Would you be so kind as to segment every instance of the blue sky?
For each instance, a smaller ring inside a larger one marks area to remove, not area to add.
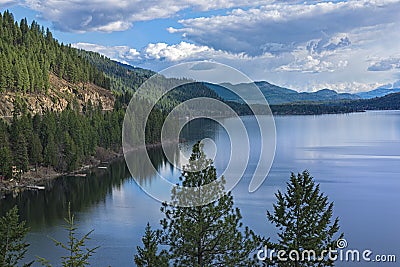
[[[17,20],[26,17],[50,28],[59,42],[70,43],[76,47],[99,52],[113,59],[136,66],[158,70],[184,61],[203,60],[221,62],[236,68],[255,80],[264,80],[301,91],[313,91],[324,88],[328,88],[343,92],[357,92],[369,90],[384,85],[389,86],[400,79],[400,21],[397,17],[400,13],[400,0],[299,1],[293,0],[218,0],[214,1],[192,0],[75,0],[71,1],[57,0],[0,0],[1,10],[9,9]]]

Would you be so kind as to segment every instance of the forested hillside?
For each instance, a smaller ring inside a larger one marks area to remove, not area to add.
[[[46,176],[48,172],[59,174],[76,170],[82,166],[99,160],[103,156],[108,157],[121,150],[122,123],[125,113],[125,108],[132,96],[132,92],[153,72],[144,70],[140,71],[129,70],[98,54],[86,52],[88,56],[82,51],[61,43],[54,39],[50,31],[33,22],[29,25],[26,19],[16,22],[12,14],[7,11],[0,15],[0,173],[0,181],[16,180],[24,185],[24,179]],[[159,143],[159,135],[152,134],[160,129],[165,116],[160,110],[154,109],[146,126],[146,131],[153,133],[145,137],[147,143]],[[122,83],[125,88],[118,88]],[[43,169],[37,174],[36,169]],[[114,96],[112,92],[120,91]]]
[[[49,72],[53,73],[58,77],[66,80],[72,83],[76,83],[80,82],[85,83],[90,82],[107,89],[111,87],[109,78],[86,59],[79,55],[78,50],[73,48],[69,45],[65,45],[54,39],[49,29],[45,29],[34,21],[29,25],[26,19],[23,19],[19,22],[15,21],[13,16],[10,12],[6,11],[0,17],[0,92],[10,91],[17,92],[44,92],[49,89]]]
[[[79,50],[79,54],[83,57],[87,59],[106,75],[111,81],[111,88],[115,94],[120,97],[130,99],[132,96],[142,84],[156,73],[150,70],[134,67],[111,60],[104,56],[96,53],[83,50]],[[191,80],[183,78],[179,79],[169,78],[168,79],[161,75],[159,75],[150,82],[152,88],[149,88],[140,96],[146,99],[154,101],[163,89],[168,88],[175,88],[163,96],[157,103],[156,107],[166,113],[167,113],[180,103],[193,98],[200,97],[207,97],[222,100],[217,94],[203,83],[195,82]],[[129,104],[129,100],[124,100],[125,104]],[[187,83],[180,86],[175,86],[183,83]]]
[[[121,125],[124,115],[124,110],[103,113],[100,109],[94,109],[90,106],[83,115],[69,108],[59,113],[51,112],[40,115],[31,116],[27,114],[16,112],[10,124],[0,121],[0,159],[1,163],[0,173],[7,178],[12,178],[11,166],[16,166],[19,171],[24,172],[28,171],[28,166],[42,166],[51,167],[60,172],[67,172],[75,170],[91,156],[94,154],[97,147],[102,147],[108,149],[115,149],[119,148],[121,141]]]
[[[150,77],[155,74],[155,72],[141,68],[137,68],[119,63],[97,53],[83,50],[79,50],[78,53],[81,57],[86,59],[92,64],[97,67],[100,71],[104,72],[110,81],[110,88],[114,91],[119,93],[133,90],[137,90],[142,83]]]

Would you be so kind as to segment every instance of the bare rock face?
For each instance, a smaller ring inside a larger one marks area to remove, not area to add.
[[[81,111],[90,101],[93,106],[100,106],[105,110],[113,110],[115,99],[111,91],[105,89],[92,84],[72,84],[55,76],[50,73],[50,89],[45,93],[30,93],[24,94],[20,93],[8,92],[1,94],[0,103],[0,117],[12,117],[14,99],[19,98],[24,101],[29,112],[33,114],[42,114],[47,110],[59,112],[67,108],[68,105],[77,108]]]

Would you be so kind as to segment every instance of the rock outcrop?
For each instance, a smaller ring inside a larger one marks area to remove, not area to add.
[[[55,111],[59,112],[67,108],[68,104],[72,105],[81,111],[90,101],[93,106],[102,106],[103,110],[113,110],[115,99],[111,91],[105,89],[92,84],[72,84],[55,76],[55,75],[50,74],[50,89],[45,93],[29,93],[23,94],[19,93],[7,92],[1,94],[0,103],[0,117],[11,117],[14,108],[13,103],[16,98],[20,98],[24,101],[29,112],[33,114],[41,114],[47,110]]]

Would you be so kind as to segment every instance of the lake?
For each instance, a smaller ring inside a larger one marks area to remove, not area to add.
[[[249,167],[244,176],[233,191],[235,204],[241,209],[244,224],[250,226],[256,233],[276,239],[275,228],[266,220],[266,210],[271,210],[275,199],[274,193],[285,188],[291,172],[300,172],[307,169],[321,186],[321,190],[335,203],[334,212],[340,219],[341,230],[345,235],[349,248],[362,250],[369,249],[376,254],[396,254],[400,258],[400,210],[398,205],[400,201],[400,111],[371,111],[371,112],[335,115],[307,116],[276,116],[277,141],[275,158],[270,173],[260,188],[255,193],[248,193],[248,188],[251,177],[251,166],[255,165],[255,157],[250,156]],[[141,239],[146,223],[150,222],[153,228],[159,227],[159,221],[162,217],[160,210],[161,204],[144,193],[132,178],[123,161],[119,160],[110,164],[107,169],[95,169],[85,177],[62,177],[48,184],[45,191],[29,191],[14,197],[10,195],[0,201],[1,212],[17,204],[23,217],[32,229],[27,238],[30,245],[28,258],[32,258],[36,255],[49,259],[55,266],[59,266],[59,258],[62,254],[61,250],[53,246],[52,238],[62,241],[66,241],[66,233],[62,226],[68,203],[70,201],[79,226],[79,233],[85,233],[94,229],[88,246],[102,246],[92,259],[93,266],[134,266],[133,259],[137,245],[141,245]],[[190,150],[190,145],[195,141],[207,137],[214,140],[217,148],[215,163],[219,174],[226,165],[230,149],[228,136],[221,126],[209,121],[196,120],[183,130],[183,134],[187,143],[180,146],[187,154]],[[149,154],[154,166],[172,181],[177,181],[180,172],[167,163],[161,149],[150,149]],[[158,182],[151,168],[143,168],[141,152],[136,152],[138,171],[134,175],[142,185],[157,188]],[[252,130],[256,124],[252,117],[242,117],[248,131],[253,152],[259,141],[259,132]],[[365,263],[348,263],[338,262],[335,266],[365,266]],[[225,119],[229,123],[236,124],[235,119]],[[387,262],[381,266],[397,266]]]

